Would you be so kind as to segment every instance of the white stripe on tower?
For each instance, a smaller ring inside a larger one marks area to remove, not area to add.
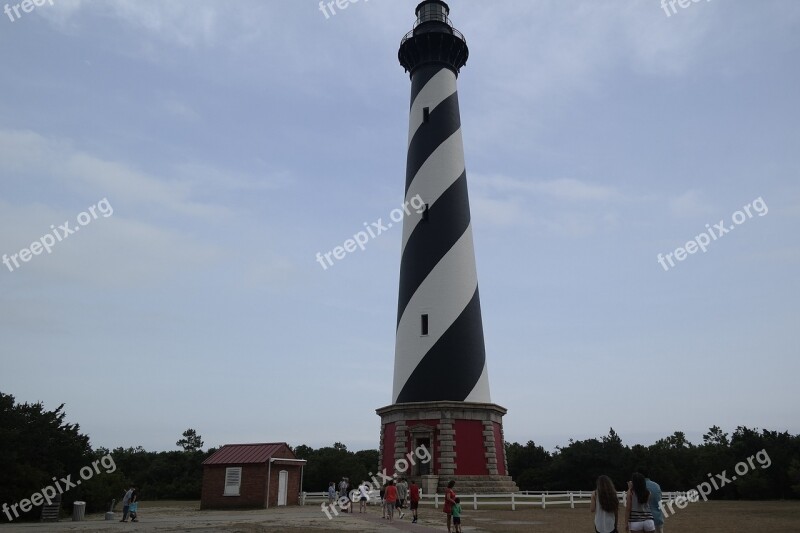
[[[433,206],[438,199],[464,172],[464,156],[462,136],[460,128],[434,151],[417,173],[406,194],[406,201],[410,202],[411,199],[419,195],[429,207]],[[411,234],[416,226],[422,219],[422,214],[414,211],[404,220],[403,229],[402,250],[404,250]],[[415,201],[414,205],[418,205]]]
[[[410,145],[412,139],[417,130],[423,124],[423,108],[428,107],[431,112],[446,98],[455,93],[457,89],[456,82],[456,75],[448,69],[441,69],[423,88],[417,95],[412,103],[409,121],[409,127],[408,144]]]
[[[463,37],[449,25],[447,4],[439,0],[428,0],[417,6],[418,21],[413,32],[402,41],[399,54],[400,63],[411,73],[412,81],[405,200],[419,196],[427,207],[424,214],[413,213],[404,219],[393,390],[393,403],[451,400],[489,403],[490,399],[468,195],[456,81],[459,69],[465,64],[469,53]]]
[[[469,228],[459,240],[426,278],[411,298],[397,328],[394,379],[395,396],[401,390],[423,358],[461,314],[469,303],[478,286],[473,250],[472,232]],[[436,311],[429,314],[429,335],[420,335],[420,318],[414,309]]]

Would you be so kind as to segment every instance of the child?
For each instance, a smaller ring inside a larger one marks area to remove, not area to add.
[[[131,522],[138,522],[138,502],[139,504],[138,495],[138,491],[134,488],[129,506],[129,511],[131,519]]]
[[[455,533],[462,533],[461,526],[461,511],[462,509],[460,503],[460,498],[455,498],[455,503],[452,507],[452,514],[453,524],[455,529]]]

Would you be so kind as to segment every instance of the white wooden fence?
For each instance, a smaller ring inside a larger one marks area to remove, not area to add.
[[[545,509],[549,506],[569,505],[571,509],[578,505],[588,505],[591,500],[591,491],[524,491],[513,493],[491,494],[459,494],[462,507],[477,510],[481,507],[509,507],[514,511],[519,506],[537,506]],[[328,502],[327,492],[302,492],[301,497],[301,505]],[[420,505],[429,505],[438,509],[443,503],[445,497],[441,494],[427,494],[421,496]],[[687,492],[663,492],[662,501],[666,503],[680,496],[686,497]],[[368,502],[371,505],[380,505],[380,497],[378,491],[370,491]],[[626,504],[626,492],[617,492],[621,503]],[[357,503],[357,491],[352,496]]]

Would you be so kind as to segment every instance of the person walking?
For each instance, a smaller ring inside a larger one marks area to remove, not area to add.
[[[359,492],[360,510],[360,514],[366,512],[366,507],[369,496],[368,494],[367,481],[362,481],[358,488]]]
[[[600,475],[596,482],[596,490],[592,492],[590,504],[590,512],[594,513],[595,533],[618,533],[617,527],[619,507],[619,501],[616,490],[610,478],[605,475]]]
[[[650,494],[646,487],[646,481],[643,475],[637,472],[632,475],[632,479],[628,483],[629,488],[627,495],[627,524],[630,532],[643,531],[653,533],[655,532],[655,526],[652,513],[648,503]]]
[[[348,477],[343,477],[339,484],[339,491],[340,501],[342,501],[341,498],[346,498],[347,502],[344,506],[340,506],[343,512],[347,513],[352,511],[351,503],[348,495],[349,481]]]
[[[419,487],[413,479],[409,488],[409,497],[410,503],[409,505],[412,512],[412,523],[417,523],[418,517],[418,507],[420,499]]]
[[[443,507],[443,511],[446,515],[446,521],[447,529],[448,533],[452,533],[451,525],[452,521],[452,508],[455,503],[456,498],[456,494],[453,488],[455,484],[454,480],[449,481],[446,489],[445,490],[445,498]]]
[[[393,480],[389,480],[386,485],[385,492],[386,511],[390,524],[393,520],[393,518],[395,507],[397,500],[397,489],[394,484]]]
[[[121,522],[127,522],[127,518],[129,513],[130,507],[130,503],[134,488],[130,487],[125,493],[122,500],[123,508],[123,516]]]
[[[336,497],[336,489],[335,482],[331,481],[328,488],[328,501],[329,505],[333,505],[334,502]]]
[[[402,511],[405,507],[405,502],[407,498],[408,492],[408,486],[405,478],[401,478],[397,484],[398,498],[398,508],[400,515],[401,520],[404,516],[404,514]]]
[[[131,518],[131,522],[138,522],[138,492],[134,487],[131,497],[129,508]]]
[[[648,471],[643,468],[638,468],[637,471],[645,477],[646,487],[650,494],[648,502],[653,517],[656,533],[664,533],[664,517],[661,505],[662,501],[662,491],[660,485],[649,478]]]

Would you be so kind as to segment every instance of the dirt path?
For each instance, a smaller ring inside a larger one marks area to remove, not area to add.
[[[119,512],[114,521],[105,521],[103,515],[89,515],[84,522],[73,522],[67,519],[57,523],[0,524],[0,532],[39,532],[54,533],[72,531],[103,532],[177,532],[194,533],[229,532],[252,533],[333,533],[345,531],[370,533],[408,531],[426,533],[446,531],[443,515],[440,510],[425,508],[420,510],[419,524],[411,524],[409,514],[402,520],[396,517],[391,525],[381,517],[381,509],[372,505],[365,514],[340,514],[329,519],[318,506],[295,507],[265,510],[223,511],[199,511],[199,502],[141,502],[139,523],[119,523]],[[694,504],[668,518],[667,526],[670,531],[684,533],[706,533],[710,531],[724,531],[728,533],[796,533],[800,532],[800,501],[783,502],[708,502]],[[463,515],[463,530],[467,533],[568,533],[592,530],[592,518],[586,506],[574,509],[562,508],[511,510],[465,509]]]

